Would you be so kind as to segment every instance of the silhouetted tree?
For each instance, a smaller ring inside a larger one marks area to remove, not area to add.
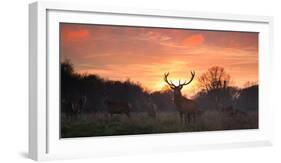
[[[217,89],[224,88],[228,86],[229,86],[230,80],[230,75],[227,73],[226,72],[223,67],[215,66],[210,68],[209,68],[207,72],[203,73],[198,79],[199,83],[199,85],[204,91],[209,92],[210,92]]]
[[[71,60],[67,60],[61,63],[61,99],[65,101],[73,101],[76,97],[86,96],[88,100],[87,101],[86,110],[83,110],[88,112],[105,111],[106,107],[104,104],[105,99],[111,99],[111,100],[128,102],[133,105],[134,111],[144,111],[149,105],[149,98],[150,94],[138,83],[135,83],[129,80],[124,81],[120,81],[106,80],[95,74],[81,74],[75,73],[74,66],[70,61]],[[62,112],[66,109],[62,107]],[[64,107],[67,105],[62,105]]]
[[[230,80],[230,76],[225,70],[223,67],[216,66],[209,68],[207,72],[203,73],[198,79],[199,83],[199,86],[202,90],[201,94],[205,92],[207,97],[208,95],[210,99],[213,107],[217,109],[218,109],[224,106],[226,102],[226,100],[230,100],[232,98],[227,96],[231,96],[235,95],[232,92],[237,89],[229,88]]]
[[[123,81],[116,81],[104,79],[95,74],[80,74],[76,73],[73,65],[69,59],[61,63],[61,97],[62,101],[71,101],[77,97],[86,96],[88,100],[83,112],[88,112],[105,111],[106,107],[104,104],[106,98],[115,101],[122,101],[131,103],[135,112],[143,112],[149,109],[149,104],[153,103],[157,105],[159,111],[175,111],[176,109],[172,100],[173,94],[170,90],[151,92],[146,91],[139,83],[136,83],[129,80]],[[212,67],[199,78],[199,84],[202,89],[195,97],[195,99],[202,109],[209,108],[216,108],[229,105],[236,103],[238,107],[244,108],[249,110],[257,107],[257,92],[255,88],[241,89],[229,86],[230,76],[220,67]],[[63,113],[68,105],[61,105]]]

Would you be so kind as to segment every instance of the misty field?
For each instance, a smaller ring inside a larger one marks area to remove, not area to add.
[[[146,113],[133,113],[130,118],[129,118],[124,115],[115,115],[112,117],[104,113],[99,113],[83,114],[75,119],[69,119],[62,115],[61,128],[61,138],[82,137],[103,136],[126,135],[146,134],[167,133],[186,132],[209,131],[224,130],[247,129],[253,129],[258,128],[258,114],[255,112],[247,112],[247,114],[227,115],[218,111],[213,110],[204,112],[196,121],[189,124],[184,124],[180,123],[180,119],[178,113],[174,112],[164,112],[158,113],[156,119],[148,117]]]

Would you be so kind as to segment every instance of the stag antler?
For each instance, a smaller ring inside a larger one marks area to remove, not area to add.
[[[175,88],[176,87],[172,82],[171,80],[169,83],[168,79],[169,73],[170,72],[164,74],[164,80],[171,88]]]
[[[195,71],[191,71],[191,78],[187,83],[186,81],[182,84],[178,84],[181,86],[187,85],[191,83],[195,76]]]
[[[169,72],[164,74],[164,80],[171,88],[182,87],[191,83],[195,76],[195,72],[193,71],[191,71],[191,78],[187,83],[185,80],[185,82],[181,84],[181,82],[179,79],[179,83],[177,87],[176,85],[171,82],[173,81],[168,81]]]

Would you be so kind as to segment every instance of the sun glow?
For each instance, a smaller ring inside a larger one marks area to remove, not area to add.
[[[198,83],[196,79],[194,79],[191,83],[183,87],[182,92],[183,95],[189,98],[191,98],[197,93],[198,87]],[[163,81],[159,81],[154,84],[156,85],[149,87],[156,91],[163,91],[172,90],[168,84]],[[178,85],[179,84],[179,80],[174,79],[172,80],[172,79],[168,81],[170,81],[176,85]],[[180,81],[182,83],[185,81],[183,80]]]

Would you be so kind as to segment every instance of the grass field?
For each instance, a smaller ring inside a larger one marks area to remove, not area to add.
[[[258,128],[258,116],[256,112],[250,112],[246,115],[227,116],[223,114],[216,111],[207,111],[195,122],[185,125],[180,123],[180,119],[178,113],[174,112],[164,112],[158,113],[156,119],[151,118],[144,113],[135,113],[129,118],[124,115],[115,115],[111,117],[104,113],[88,114],[83,114],[76,118],[71,120],[62,115],[61,120],[61,138],[82,137],[102,136],[125,135],[146,134],[167,133],[184,132],[207,131],[224,130],[247,129],[253,129]]]

